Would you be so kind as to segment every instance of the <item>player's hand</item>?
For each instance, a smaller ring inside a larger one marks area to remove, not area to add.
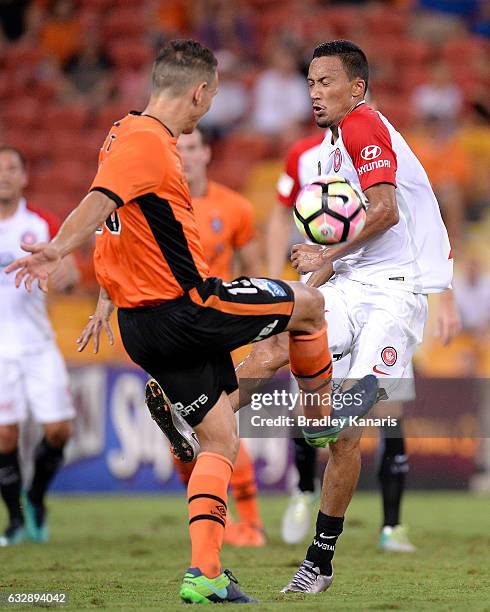
[[[326,262],[326,248],[319,245],[301,244],[297,244],[292,247],[291,260],[293,267],[301,274],[318,271]]]
[[[441,341],[443,345],[448,345],[454,337],[460,333],[462,329],[461,319],[451,292],[445,292],[441,297],[437,316],[436,329],[436,335]]]
[[[114,344],[114,334],[110,322],[111,315],[114,309],[114,305],[110,299],[106,299],[99,297],[95,313],[89,317],[89,321],[76,341],[78,345],[78,353],[84,350],[91,338],[93,338],[93,353],[97,355],[99,348],[100,334],[103,328],[106,333],[111,346]]]
[[[61,257],[56,247],[50,243],[39,243],[32,245],[21,243],[22,249],[31,255],[15,260],[5,268],[5,272],[9,274],[17,270],[15,281],[17,289],[23,280],[26,289],[29,293],[32,291],[33,282],[37,279],[39,288],[45,292],[48,290],[48,278],[58,267],[61,261]]]

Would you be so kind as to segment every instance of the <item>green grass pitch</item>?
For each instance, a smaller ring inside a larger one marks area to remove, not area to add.
[[[345,530],[338,544],[335,562],[336,578],[332,589],[317,596],[282,595],[278,592],[287,582],[303,558],[305,545],[288,547],[281,542],[279,532],[281,515],[287,500],[283,497],[262,497],[261,506],[270,542],[265,549],[223,549],[223,565],[233,570],[245,591],[262,602],[256,610],[353,610],[466,610],[490,610],[490,499],[462,493],[409,493],[404,506],[404,519],[410,524],[412,539],[419,549],[414,555],[382,553],[376,549],[380,514],[380,500],[377,494],[358,493],[355,497],[347,516]],[[0,591],[66,591],[71,599],[64,609],[145,610],[175,610],[184,609],[178,598],[178,587],[189,560],[189,546],[186,528],[186,504],[183,496],[124,496],[96,498],[78,497],[65,498],[53,496],[50,501],[51,542],[46,545],[27,544],[0,550]],[[24,605],[1,609],[27,609]],[[2,510],[0,521],[6,520]]]

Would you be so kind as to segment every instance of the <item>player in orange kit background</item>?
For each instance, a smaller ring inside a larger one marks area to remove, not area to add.
[[[260,260],[258,246],[255,236],[255,215],[253,207],[249,201],[235,191],[208,179],[207,168],[211,158],[211,149],[207,143],[204,135],[198,128],[191,134],[181,134],[177,143],[177,148],[184,162],[184,170],[189,186],[196,220],[205,256],[210,268],[210,276],[220,277],[227,281],[241,275],[253,277],[260,276]],[[257,501],[257,492],[253,462],[242,439],[231,479],[232,492],[239,519],[238,523],[232,522],[228,516],[224,542],[234,546],[263,546],[265,542]],[[183,463],[174,457],[174,462],[183,483],[187,485],[195,463]]]

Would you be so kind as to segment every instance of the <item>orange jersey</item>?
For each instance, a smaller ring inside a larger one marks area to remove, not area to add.
[[[116,306],[129,308],[153,305],[178,298],[185,292],[198,285],[209,275],[200,240],[187,183],[182,172],[183,164],[176,147],[176,140],[168,129],[158,119],[136,113],[131,113],[113,125],[100,152],[98,171],[90,190],[99,190],[115,201],[118,208],[97,232],[94,261],[97,280],[108,292]]]
[[[234,251],[244,246],[253,238],[255,233],[254,220],[254,210],[250,202],[234,191],[220,184],[209,180],[207,193],[204,197],[193,198],[194,211],[204,251],[210,270],[210,275],[228,280],[232,278],[233,272],[232,268]]]

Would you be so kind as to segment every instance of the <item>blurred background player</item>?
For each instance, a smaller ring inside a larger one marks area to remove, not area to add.
[[[74,411],[70,394],[68,374],[62,357],[57,347],[46,310],[45,295],[38,287],[31,294],[17,291],[13,277],[0,274],[0,381],[0,492],[8,511],[9,523],[0,540],[0,546],[21,543],[27,537],[38,542],[45,542],[48,538],[46,518],[45,495],[51,481],[62,464],[64,448],[71,434]],[[23,195],[27,182],[26,163],[20,151],[3,145],[0,149],[0,267],[4,267],[23,254],[21,242],[32,244],[39,241],[49,241],[56,233],[60,224],[51,213],[34,207],[27,203]],[[35,449],[33,478],[28,490],[21,495],[22,483],[18,449],[20,425],[27,419],[28,410],[43,429],[43,437]],[[68,291],[78,282],[79,274],[73,256],[68,256],[52,278],[52,285],[56,291]]]
[[[208,179],[207,168],[211,160],[211,150],[202,131],[196,128],[192,134],[181,134],[177,143],[177,148],[181,155],[184,163],[184,170],[188,183],[199,233],[208,265],[210,276],[220,277],[227,281],[239,276],[260,277],[260,260],[255,231],[255,213],[251,203],[238,193],[214,181]],[[229,512],[223,542],[236,546],[263,546],[265,542],[257,501],[257,489],[253,462],[244,442],[240,440],[238,452],[230,482],[239,522],[234,524]],[[178,472],[183,483],[187,485],[195,463],[183,463],[172,454]]]
[[[392,427],[380,429],[380,446],[378,454],[378,476],[382,499],[383,517],[379,545],[382,549],[397,552],[413,552],[415,548],[409,539],[406,528],[400,524],[402,498],[405,490],[409,463],[403,431],[403,403],[415,399],[412,368],[408,379],[395,393],[396,399],[383,401],[376,410],[399,419],[396,430]],[[301,139],[291,146],[286,156],[285,166],[277,184],[277,202],[271,212],[267,235],[267,251],[268,275],[282,277],[285,259],[293,240],[300,235],[295,229],[292,212],[296,197],[301,187],[318,174],[318,162],[320,146],[327,134],[321,133]],[[302,541],[309,535],[312,508],[316,497],[318,450],[307,444],[304,438],[294,438],[293,442],[294,460],[298,475],[298,482],[282,520],[282,538],[287,543],[294,544]],[[438,334],[446,345],[460,330],[459,318],[451,289],[442,295],[438,315]],[[348,372],[349,358],[339,359],[339,355],[332,355],[336,366],[336,379],[343,379]]]

